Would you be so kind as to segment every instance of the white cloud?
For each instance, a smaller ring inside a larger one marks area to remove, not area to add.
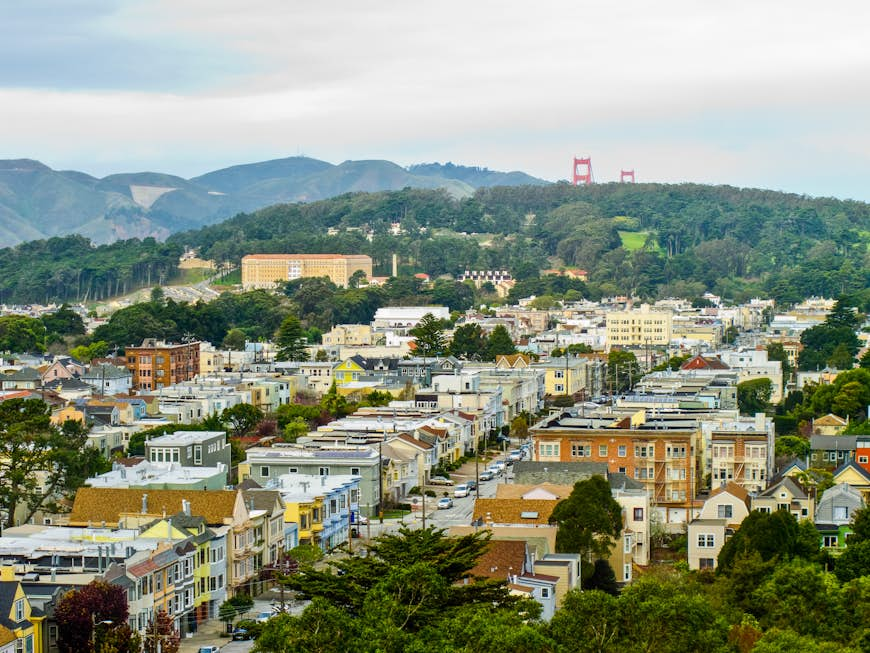
[[[870,99],[865,83],[870,66],[865,32],[870,6],[852,1],[829,6],[808,2],[734,2],[724,5],[690,2],[467,2],[411,3],[394,0],[330,4],[268,1],[162,0],[121,4],[101,18],[95,31],[153,46],[190,41],[206,71],[200,85],[176,88],[188,76],[165,71],[167,92],[118,90],[0,88],[2,156],[33,156],[53,165],[103,173],[148,168],[191,175],[224,165],[300,152],[333,161],[355,158],[389,158],[401,163],[441,159],[502,169],[520,169],[552,179],[567,177],[573,153],[591,153],[603,179],[615,178],[620,167],[635,167],[644,181],[692,180],[753,185],[778,182],[779,169],[793,171],[785,178],[791,191],[836,177],[839,166],[870,168],[854,134],[867,134]],[[826,174],[812,176],[791,163],[821,152]],[[870,198],[864,188],[844,189],[832,182],[832,193]]]

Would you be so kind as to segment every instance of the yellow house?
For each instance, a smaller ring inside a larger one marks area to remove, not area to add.
[[[859,492],[866,502],[870,501],[870,474],[865,470],[856,462],[852,460],[838,468],[833,475],[833,482],[836,484],[846,483]]]
[[[345,384],[358,381],[361,376],[365,374],[366,370],[358,360],[358,357],[352,357],[347,359],[334,368],[333,373],[333,378],[334,382],[338,388]]]
[[[554,358],[542,363],[533,364],[533,369],[543,369],[545,373],[545,394],[551,396],[574,395],[585,389],[586,383],[586,359],[579,357],[569,357]]]
[[[210,573],[210,540],[213,533],[206,527],[205,518],[198,516],[190,516],[182,514],[177,514],[168,519],[160,519],[140,534],[140,539],[170,540],[176,542],[191,538],[191,542],[196,546],[196,552],[193,557],[194,597],[193,605],[197,618],[198,623],[208,618],[208,606],[212,596],[209,583]]]
[[[37,616],[32,613],[31,606],[19,582],[15,577],[13,566],[5,565],[0,568],[0,614],[5,615],[6,626],[5,630],[11,631],[14,636],[15,651],[25,653],[42,653],[42,643],[41,632],[44,616]],[[0,632],[0,636],[5,635],[2,639],[8,639],[8,634]]]
[[[50,419],[52,424],[57,425],[61,425],[68,420],[84,422],[85,418],[83,411],[79,410],[73,406],[67,406],[53,413]]]
[[[284,500],[286,505],[284,523],[293,522],[298,525],[298,540],[300,545],[316,545],[317,541],[316,534],[323,530],[322,513],[322,497],[315,497],[309,501],[295,501],[285,496]]]

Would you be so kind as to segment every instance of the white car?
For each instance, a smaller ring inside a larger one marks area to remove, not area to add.
[[[461,498],[466,497],[470,494],[470,490],[467,484],[463,483],[455,487],[454,492],[454,498]]]
[[[439,499],[437,503],[437,507],[440,511],[440,509],[448,509],[453,507],[453,500],[449,497],[444,497]]]

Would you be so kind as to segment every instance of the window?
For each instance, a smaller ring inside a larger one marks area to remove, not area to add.
[[[717,508],[718,518],[723,519],[733,518],[733,506],[729,505],[718,505]]]
[[[202,445],[194,445],[194,465],[202,465]]]
[[[572,457],[591,457],[591,445],[586,444],[572,443],[571,446],[571,453]]]
[[[641,507],[635,507],[633,510],[633,521],[643,521],[644,516],[643,515],[644,509]]]
[[[261,476],[264,477],[268,477],[270,473],[270,470],[268,466],[262,466],[261,469]]]
[[[858,462],[862,464],[867,464],[868,462],[868,456],[864,455],[860,456],[858,456]]]
[[[351,467],[350,470],[350,474],[353,475],[360,476],[360,468],[358,467]]]
[[[823,538],[823,546],[826,548],[834,548],[838,546],[838,535],[825,535]]]
[[[24,599],[19,599],[15,601],[15,618],[16,622],[20,622],[24,620],[25,617],[24,612]]]
[[[550,588],[546,587],[542,587],[541,590],[541,598],[549,598],[550,596]]]
[[[288,473],[298,473],[298,468],[296,467],[292,467],[288,468]]]
[[[564,384],[555,384],[554,387],[554,392],[559,393],[563,393],[565,390]]]
[[[698,548],[713,548],[715,545],[715,541],[714,534],[698,533]]]
[[[699,569],[703,570],[706,569],[714,569],[714,558],[699,558]]]
[[[564,371],[562,370],[556,370],[553,376],[557,379],[563,379],[564,377]]]
[[[601,457],[606,457],[608,454],[608,450],[607,445],[599,445],[598,450],[598,455]]]
[[[848,506],[836,506],[836,504],[833,508],[833,519],[838,520],[848,520]]]
[[[623,552],[627,554],[627,553],[631,553],[632,543],[631,537],[630,535],[626,535],[625,537],[624,535],[624,545]]]
[[[560,453],[560,444],[541,443],[539,446],[540,457],[559,457]]]
[[[631,580],[632,576],[632,569],[631,564],[628,563],[623,565],[623,581],[627,582]]]
[[[319,467],[318,475],[323,476],[328,476],[329,474],[329,468],[327,467]]]
[[[618,448],[618,456],[621,457],[625,457],[627,454],[627,446],[625,445],[619,445]]]

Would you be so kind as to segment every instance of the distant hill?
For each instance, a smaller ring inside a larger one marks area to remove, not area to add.
[[[470,196],[476,188],[498,185],[539,184],[549,183],[521,173],[503,173],[448,164],[424,164],[406,169],[387,161],[349,161],[336,165],[306,157],[291,157],[236,166],[211,172],[189,180],[157,172],[123,173],[99,179],[78,171],[56,171],[37,161],[27,159],[0,160],[0,248],[26,241],[70,234],[82,234],[96,243],[108,243],[119,239],[153,237],[163,239],[173,232],[211,225],[241,212],[254,211],[274,204],[318,201],[353,191],[373,192],[406,188],[444,189],[457,198]]]

